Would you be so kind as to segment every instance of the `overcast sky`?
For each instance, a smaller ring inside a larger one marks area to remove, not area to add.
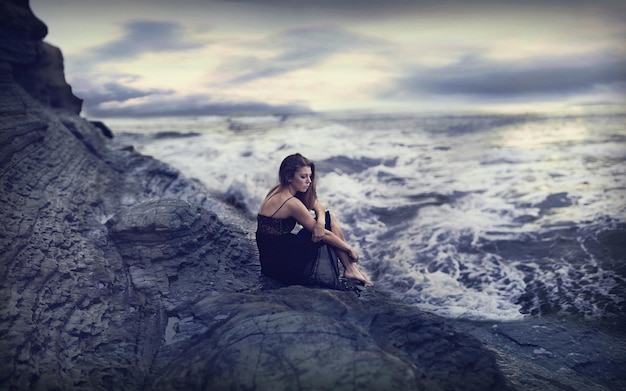
[[[193,0],[30,0],[32,10],[50,28],[46,40],[64,51],[66,77],[77,95],[85,100],[82,113],[95,118],[126,116],[199,115],[229,112],[274,113],[339,110],[445,112],[464,110],[528,112],[604,107],[625,109],[626,92],[626,1],[529,0],[525,1],[325,0],[261,0],[237,1]]]

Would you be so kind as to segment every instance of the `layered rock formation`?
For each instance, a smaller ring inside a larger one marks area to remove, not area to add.
[[[0,60],[3,79],[10,75],[12,80],[23,87],[31,96],[48,107],[64,109],[76,114],[81,112],[82,100],[73,95],[71,88],[65,81],[62,53],[59,49],[42,41],[47,33],[47,26],[35,17],[30,10],[27,0],[2,0],[0,4]]]
[[[26,64],[17,67],[13,66],[13,76],[15,81],[33,97],[46,106],[53,108],[64,109],[76,114],[80,113],[82,105],[82,100],[74,95],[71,88],[66,82],[64,74],[62,53],[59,49],[45,42],[39,42],[36,46],[36,61],[30,64]]]

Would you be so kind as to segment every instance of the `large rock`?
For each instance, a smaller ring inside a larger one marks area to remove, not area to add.
[[[44,23],[35,17],[30,8],[27,0],[2,0],[0,3],[0,62],[20,65],[32,64],[35,60],[37,47],[48,32],[47,27]]]
[[[34,16],[29,7],[27,0],[1,0],[0,5],[0,72],[0,81],[10,78],[25,89],[30,95],[47,106],[67,110],[76,114],[80,113],[82,105],[82,100],[73,95],[71,88],[66,82],[64,72],[63,58],[60,49],[41,41],[47,33],[47,26]]]
[[[249,261],[257,256],[256,248],[247,234],[236,226],[229,226],[220,221],[217,215],[197,205],[193,205],[180,199],[158,198],[137,204],[120,212],[107,222],[110,236],[115,242],[121,254],[134,286],[168,303],[168,312],[187,307],[199,299],[215,292],[242,291],[259,284],[260,266]]]
[[[309,390],[443,390],[454,389],[477,390],[501,390],[507,387],[490,354],[474,339],[455,331],[441,320],[402,306],[375,292],[363,292],[359,298],[354,292],[334,291],[295,286],[269,291],[210,295],[194,303],[184,318],[171,319],[173,329],[168,340],[171,349],[160,351],[154,367],[158,375],[150,388],[168,390],[210,389],[214,390],[237,389],[273,390],[278,389]],[[190,327],[196,331],[189,334]]]

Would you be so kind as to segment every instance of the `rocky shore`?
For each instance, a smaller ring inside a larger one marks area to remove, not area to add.
[[[237,390],[244,389],[267,390],[607,390],[624,388],[624,341],[581,325],[576,331],[557,320],[541,319],[513,324],[478,324],[442,319],[397,302],[374,289],[356,287],[342,292],[297,286],[287,287],[262,279],[253,236],[254,223],[232,207],[211,196],[200,184],[181,175],[177,170],[118,143],[106,126],[80,117],[81,101],[64,81],[61,51],[43,42],[47,27],[33,15],[26,0],[0,0],[0,390]]]

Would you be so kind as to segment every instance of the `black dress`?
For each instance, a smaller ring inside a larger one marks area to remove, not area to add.
[[[262,274],[271,277],[288,284],[313,285],[318,285],[341,290],[338,273],[337,257],[331,247],[321,242],[315,243],[311,241],[311,233],[305,229],[301,229],[297,234],[291,233],[296,224],[296,220],[292,217],[281,219],[258,214],[257,219],[258,224],[256,234],[256,240],[259,252]],[[330,230],[330,214],[326,212],[326,228]]]

